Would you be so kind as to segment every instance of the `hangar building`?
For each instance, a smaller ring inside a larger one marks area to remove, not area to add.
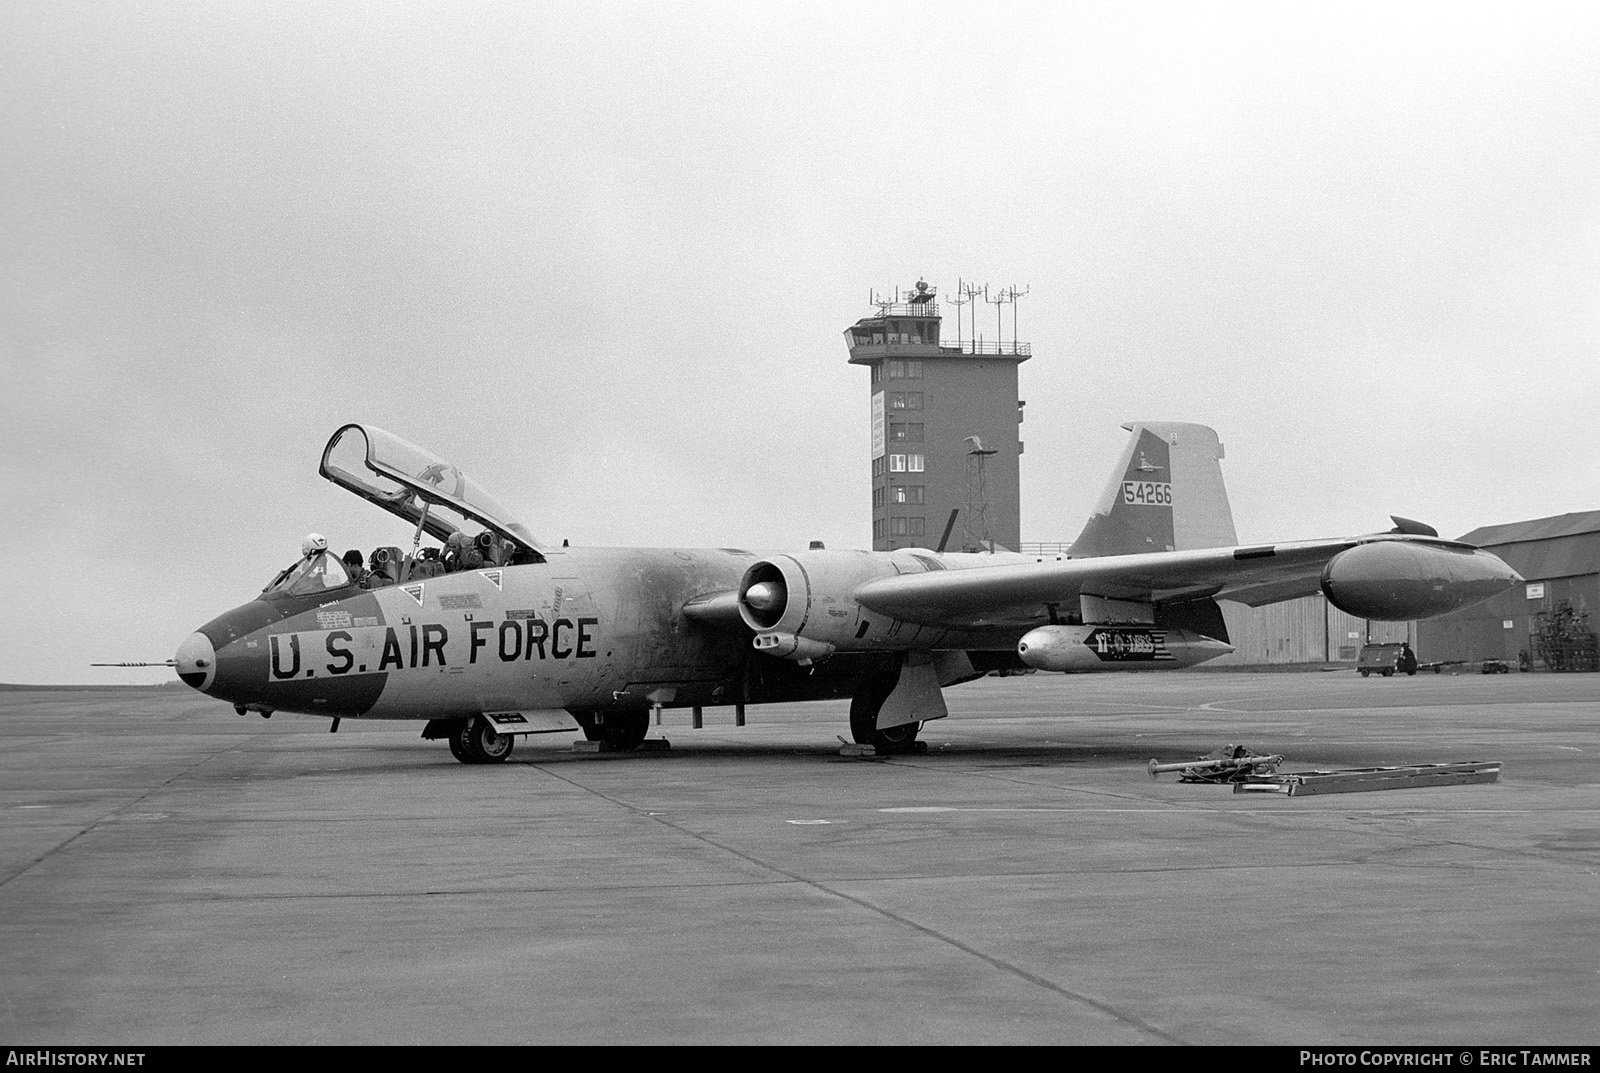
[[[1417,623],[1418,657],[1428,661],[1496,659],[1516,666],[1523,652],[1534,656],[1539,650],[1535,639],[1542,623],[1564,603],[1580,616],[1600,612],[1600,511],[1590,511],[1480,528],[1459,538],[1493,552],[1521,574],[1527,583],[1494,599],[1450,615]]]
[[[1417,648],[1416,623],[1362,620],[1337,609],[1321,594],[1256,608],[1225,600],[1219,601],[1235,652],[1207,662],[1207,667],[1356,662],[1363,644],[1409,642]]]

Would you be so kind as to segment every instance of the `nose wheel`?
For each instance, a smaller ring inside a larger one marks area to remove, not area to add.
[[[504,761],[511,753],[514,745],[514,736],[498,733],[488,721],[477,715],[453,725],[448,738],[450,750],[456,759],[466,764],[496,763]]]

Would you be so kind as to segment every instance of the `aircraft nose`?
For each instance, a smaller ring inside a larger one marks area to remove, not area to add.
[[[195,632],[183,641],[176,653],[175,662],[177,673],[184,683],[204,693],[214,680],[216,669],[216,655],[212,642],[204,633]]]

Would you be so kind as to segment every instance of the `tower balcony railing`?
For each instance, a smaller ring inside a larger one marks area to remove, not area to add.
[[[877,317],[940,317],[938,301],[931,300],[923,303],[903,302],[890,303],[886,302],[879,304]]]
[[[1002,355],[1031,356],[1031,344],[1023,342],[991,342],[967,340],[954,343],[946,340],[940,342],[939,349],[944,352],[975,355]]]
[[[1026,555],[1065,555],[1070,549],[1073,542],[1021,542],[1018,548],[1019,552]]]

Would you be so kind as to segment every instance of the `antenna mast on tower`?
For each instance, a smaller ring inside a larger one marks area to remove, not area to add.
[[[1029,293],[1026,288],[1020,290],[1014,285],[1007,288],[1000,288],[993,297],[989,297],[987,285],[984,289],[984,301],[997,306],[997,346],[996,353],[1004,353],[1002,309],[1003,305],[1010,303],[1013,307],[1013,352],[1017,351],[1018,343],[1016,309],[1017,300]]]
[[[1015,350],[1019,338],[1017,326],[1017,303],[1020,298],[1026,296],[1031,288],[1026,287],[1020,290],[1013,284],[1012,286],[1001,291],[1001,298],[1011,304],[1013,308],[1013,349]]]
[[[970,319],[973,327],[973,338],[974,348],[973,353],[977,354],[976,311],[975,304],[980,294],[985,292],[987,288],[980,288],[977,284],[968,282],[961,285],[961,293],[965,296],[966,302],[975,305]]]
[[[963,341],[962,328],[962,318],[961,307],[970,304],[973,300],[973,296],[968,290],[968,285],[958,279],[957,297],[949,300],[957,307],[958,325],[958,340],[957,349],[961,350]]]

